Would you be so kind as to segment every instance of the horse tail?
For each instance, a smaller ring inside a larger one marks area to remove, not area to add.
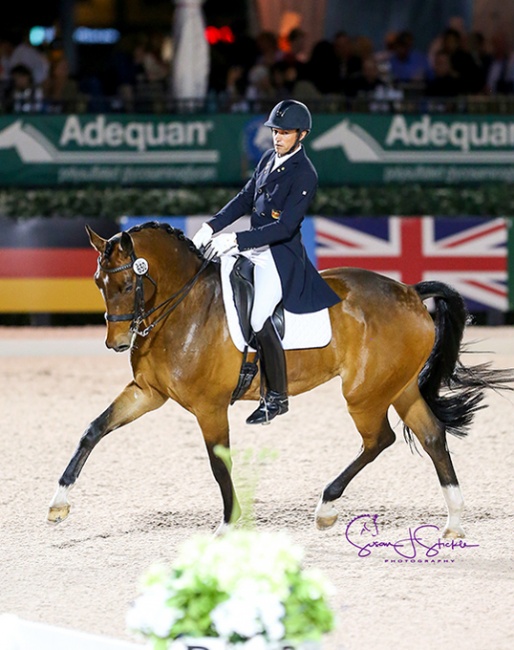
[[[513,389],[514,371],[510,369],[493,369],[489,363],[466,367],[460,360],[460,354],[464,351],[462,340],[465,328],[471,320],[462,297],[455,289],[441,282],[427,281],[418,283],[413,287],[422,299],[433,298],[435,303],[435,343],[430,355],[418,377],[418,385],[421,394],[434,414],[445,427],[447,432],[460,437],[466,436],[476,412],[486,406],[483,402],[486,390],[491,389],[496,391]]]

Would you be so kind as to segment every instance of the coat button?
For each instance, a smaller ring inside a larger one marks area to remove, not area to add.
[[[265,212],[261,212],[260,215],[261,216],[265,217],[263,216],[265,216]]]
[[[258,191],[259,194],[262,194],[263,191],[262,188],[259,188]]]

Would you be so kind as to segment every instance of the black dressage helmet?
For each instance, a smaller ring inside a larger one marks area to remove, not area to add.
[[[310,132],[312,128],[312,119],[310,111],[305,104],[295,100],[284,100],[277,104],[271,111],[268,119],[264,125],[273,128],[287,130],[294,130],[298,128],[299,132],[305,131]]]

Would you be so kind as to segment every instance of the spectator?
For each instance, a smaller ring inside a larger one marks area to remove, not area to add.
[[[455,97],[462,93],[463,89],[462,82],[459,76],[453,68],[451,64],[451,59],[449,54],[445,50],[441,50],[435,54],[433,77],[427,81],[425,93],[427,97],[438,98]]]
[[[478,74],[477,85],[481,92],[486,92],[487,78],[492,59],[492,55],[486,50],[486,42],[483,33],[475,31],[469,35],[468,40],[469,51],[477,67]]]
[[[287,51],[283,53],[282,59],[287,65],[296,67],[297,78],[306,78],[306,64],[307,60],[306,51],[306,34],[301,28],[294,28],[289,33],[286,40],[288,49]]]
[[[234,38],[233,42],[229,44],[228,48],[229,60],[229,65],[241,65],[245,71],[245,75],[247,75],[252,66],[256,64],[259,53],[259,49],[256,40],[247,33],[246,22],[244,19],[237,19],[231,23],[231,28]]]
[[[446,28],[451,28],[460,34],[462,47],[467,48],[467,35],[464,18],[458,15],[450,17],[446,26]],[[435,64],[435,56],[443,47],[444,31],[437,35],[430,45],[427,52],[430,67],[433,69]]]
[[[346,86],[349,78],[362,70],[362,60],[354,52],[352,41],[346,32],[340,31],[334,36],[333,45],[334,50],[339,66],[339,85],[342,92],[346,92]]]
[[[44,95],[41,86],[35,84],[29,67],[19,64],[11,68],[10,77],[10,86],[6,95],[6,105],[8,112],[17,113],[28,113],[41,112],[44,108]]]
[[[49,75],[44,87],[44,93],[48,109],[52,112],[83,112],[85,109],[85,99],[79,91],[78,85],[77,81],[71,78],[69,72],[69,67],[67,59],[63,55],[52,62]]]
[[[372,96],[377,89],[386,85],[380,76],[378,65],[374,56],[370,55],[363,60],[362,66],[362,70],[350,76],[347,86],[347,94],[352,97],[363,96],[367,97]]]
[[[248,84],[245,95],[246,99],[250,102],[254,109],[261,110],[267,110],[270,104],[275,103],[275,90],[272,84],[269,69],[263,63],[252,67],[248,75]]]
[[[506,35],[502,32],[496,32],[491,39],[492,49],[492,56],[486,79],[486,92],[492,94],[510,94],[514,92],[514,54],[509,47],[508,41]]]
[[[322,40],[314,45],[311,56],[305,67],[305,78],[312,83],[319,93],[326,94],[334,94],[340,92],[342,88],[339,75],[339,62],[331,42],[326,40]]]
[[[297,65],[299,64],[306,63],[307,59],[306,46],[306,39],[307,35],[305,31],[300,28],[294,28],[288,33],[287,40],[288,50],[284,55],[284,60],[288,63],[293,63]]]
[[[394,42],[390,59],[390,66],[391,76],[393,83],[402,83],[423,82],[427,79],[430,70],[427,56],[420,51],[414,48],[414,38],[412,33],[408,31],[402,31],[397,36]]]
[[[391,68],[391,59],[394,53],[394,47],[398,33],[394,32],[388,32],[384,38],[384,49],[375,53],[375,57],[379,70],[380,75],[383,80],[389,83],[392,83]]]
[[[10,57],[10,65],[11,69],[16,66],[21,65],[30,70],[33,82],[36,87],[41,87],[48,77],[50,65],[47,57],[39,50],[30,44],[28,32],[26,33],[22,41],[14,48]]]
[[[256,42],[258,50],[256,62],[266,65],[270,70],[273,64],[282,59],[283,54],[280,50],[278,44],[278,39],[275,33],[268,31],[263,31],[256,37]]]
[[[244,99],[246,87],[245,74],[244,67],[241,65],[233,65],[228,69],[225,90],[219,95],[223,98],[227,100],[230,105],[237,104]]]
[[[442,43],[442,50],[447,53],[450,59],[451,66],[457,76],[459,77],[461,90],[463,94],[479,92],[481,90],[480,83],[480,76],[478,67],[470,53],[463,48],[462,41],[462,37],[460,32],[453,28],[448,28],[443,32]]]
[[[11,64],[10,61],[11,57],[14,47],[12,41],[8,38],[4,38],[0,37],[0,83],[4,83],[9,81],[9,76]]]

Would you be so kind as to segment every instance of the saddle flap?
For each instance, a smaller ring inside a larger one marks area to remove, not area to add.
[[[233,293],[234,302],[243,336],[247,344],[255,349],[256,343],[254,333],[251,327],[251,315],[254,299],[255,292],[254,285],[254,266],[253,262],[243,255],[237,256],[230,275],[230,281]],[[285,331],[285,320],[282,300],[276,307],[272,316],[272,321],[280,338],[283,339]]]
[[[247,258],[243,256],[238,256],[230,274],[230,281],[233,293],[233,297],[235,306],[243,336],[246,342],[254,347],[253,334],[250,323],[251,314],[254,298],[254,264]]]

